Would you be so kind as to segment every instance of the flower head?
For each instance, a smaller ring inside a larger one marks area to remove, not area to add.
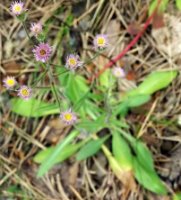
[[[69,69],[73,70],[77,68],[78,67],[82,66],[83,64],[83,62],[81,62],[79,56],[74,54],[69,54],[71,55],[67,56],[66,61],[66,67]]]
[[[7,89],[9,89],[15,86],[17,82],[16,81],[14,77],[10,76],[6,77],[3,81],[4,85]]]
[[[25,100],[28,100],[32,95],[32,89],[24,85],[20,87],[18,91],[18,96],[19,96]]]
[[[102,34],[98,34],[94,39],[93,44],[94,42],[94,48],[97,49],[105,49],[108,45],[108,40],[106,35]]]
[[[113,75],[118,78],[122,78],[125,77],[125,72],[122,68],[118,67],[114,67],[112,70]]]
[[[77,117],[75,113],[71,111],[73,110],[70,109],[69,110],[62,112],[60,115],[61,120],[68,125],[72,125],[73,124],[77,121]]]
[[[49,47],[51,46],[47,43],[41,43],[33,49],[33,52],[36,60],[38,61],[45,62],[50,58],[52,51],[52,47]]]
[[[24,3],[20,1],[14,1],[11,5],[10,9],[13,14],[17,16],[23,13],[24,9]]]
[[[42,25],[39,21],[38,23],[31,23],[31,25],[30,29],[33,34],[33,35],[38,36],[42,31]]]

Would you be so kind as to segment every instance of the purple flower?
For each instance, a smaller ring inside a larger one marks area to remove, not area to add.
[[[51,46],[47,43],[41,43],[33,49],[33,52],[36,60],[38,61],[45,62],[50,58],[52,51],[52,47],[49,47]]]
[[[32,94],[32,89],[27,86],[24,85],[20,87],[18,91],[18,97],[19,95],[22,99],[27,100],[30,98],[31,98]]]
[[[13,14],[17,16],[23,13],[24,9],[24,3],[20,1],[15,1],[13,2],[12,3],[10,9]]]
[[[122,78],[126,76],[124,75],[126,75],[124,70],[122,68],[118,67],[114,67],[112,70],[113,75],[118,78]]]
[[[67,56],[66,61],[66,68],[71,69],[69,70],[73,70],[77,68],[78,67],[82,66],[83,64],[83,62],[81,62],[79,56],[74,54],[69,54],[71,55]]]
[[[96,50],[100,50],[105,49],[108,45],[108,40],[106,35],[102,34],[98,34],[94,39],[93,44],[94,42],[94,47]]]
[[[77,121],[77,117],[75,113],[71,111],[73,110],[70,109],[69,110],[62,112],[60,115],[61,120],[68,125],[72,125],[73,124]]]
[[[38,36],[42,31],[42,25],[39,21],[38,23],[31,23],[31,25],[30,29],[33,34],[33,35]]]
[[[4,85],[7,89],[9,89],[15,86],[17,82],[16,81],[14,77],[10,76],[6,77],[3,81]]]

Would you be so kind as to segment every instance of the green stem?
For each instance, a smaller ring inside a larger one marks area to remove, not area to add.
[[[55,95],[55,97],[58,103],[60,111],[61,111],[61,106],[60,101],[59,101],[57,92],[55,86],[56,85],[52,76],[52,74],[50,70],[49,69],[49,73],[48,73],[51,84]]]
[[[40,76],[35,82],[32,86],[32,88],[36,87],[36,84],[45,76],[48,71],[48,69],[47,69],[43,72],[44,73],[40,75]]]
[[[32,42],[34,44],[35,44],[31,37],[30,36],[28,30],[24,21],[23,20],[22,24],[27,36],[31,43]]]

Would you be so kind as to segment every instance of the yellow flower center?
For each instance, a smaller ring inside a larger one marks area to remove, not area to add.
[[[21,7],[20,5],[16,5],[15,4],[14,9],[16,12],[20,12],[22,8]]]
[[[15,82],[13,79],[8,79],[7,81],[7,85],[12,86],[16,83]]]
[[[43,49],[40,50],[40,55],[43,56],[46,54],[46,51]]]
[[[21,90],[21,94],[24,96],[29,96],[29,91],[28,90],[24,88],[24,89]]]
[[[69,65],[71,65],[75,66],[77,62],[75,58],[69,58]]]
[[[100,45],[104,45],[105,43],[105,39],[103,37],[99,37],[97,40],[97,44]]]
[[[121,73],[121,71],[117,69],[115,71],[117,75],[120,75]]]
[[[65,120],[70,121],[71,121],[73,117],[71,113],[68,113],[64,115]]]

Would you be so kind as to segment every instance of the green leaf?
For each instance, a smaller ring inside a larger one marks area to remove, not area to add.
[[[164,195],[168,194],[167,193],[167,189],[166,188],[155,171],[152,170],[152,171],[145,168],[141,165],[139,161],[135,158],[136,159],[133,159],[134,166],[134,170],[135,176],[138,182],[145,188],[157,194]]]
[[[85,78],[79,75],[75,74],[71,72],[68,73],[59,75],[60,85],[64,87],[66,96],[75,104],[89,91],[89,87],[87,86]]]
[[[143,82],[135,89],[128,92],[127,94],[130,98],[131,97],[135,96],[134,97],[138,95],[151,95],[157,91],[167,87],[173,80],[177,75],[178,74],[177,71],[167,71],[165,72],[154,72],[147,76]]]
[[[40,177],[44,175],[56,162],[57,157],[66,146],[79,134],[79,132],[75,130],[73,130],[67,137],[56,146],[50,157],[41,164],[37,174],[38,177]]]
[[[58,163],[59,163],[65,160],[71,156],[78,151],[78,150],[81,146],[85,144],[85,141],[81,142],[80,142],[76,144],[70,144],[70,145],[65,147],[61,152],[55,159],[55,164]],[[55,150],[55,147],[49,147],[44,150],[42,150],[36,154],[34,158],[33,159],[35,162],[40,164],[44,162],[44,161],[50,157]]]
[[[108,69],[102,73],[99,77],[100,85],[103,89],[104,87],[104,90],[109,88],[110,86],[110,69]]]
[[[166,194],[167,192],[166,188],[165,187],[161,181],[154,168],[154,164],[151,152],[150,151],[144,143],[139,140],[134,138],[134,137],[127,133],[128,134],[125,134],[122,132],[129,142],[135,155],[134,159],[133,157],[134,164],[133,164],[135,176],[139,183],[145,187],[147,189],[158,194]]]
[[[166,10],[169,0],[162,0],[159,6],[158,11],[160,13],[162,13]],[[149,7],[149,16],[153,13],[157,6],[158,2],[158,0],[153,0]]]
[[[103,111],[103,109],[99,107],[95,104],[92,102],[88,100],[85,102],[85,106],[81,108],[85,110],[83,111],[88,115],[94,120],[96,120],[98,117]]]
[[[104,146],[103,148],[102,146],[102,149],[109,162],[109,164],[112,170],[117,177],[118,178],[122,181],[123,180],[123,176],[122,176],[125,172],[120,166],[117,160],[116,160],[108,149],[108,148]]]
[[[166,188],[160,179],[155,170],[154,167],[153,159],[151,153],[144,143],[136,139],[128,133],[120,129],[119,130],[117,129],[122,135],[122,136],[128,140],[132,148],[132,150],[135,156],[133,156],[133,170],[136,178],[141,185],[147,189],[158,194],[165,194],[167,193],[167,189]]]
[[[11,194],[16,193],[17,194],[22,192],[20,187],[17,186],[19,185],[11,185],[5,190],[9,193],[13,193]]]
[[[125,119],[123,118],[122,118],[118,120],[116,117],[112,116],[109,121],[112,127],[112,125],[115,127],[125,128],[128,129],[129,127],[129,125],[127,124]]]
[[[128,111],[129,110],[127,101],[125,100],[122,102],[114,108],[113,114],[115,115],[120,114],[122,116],[126,116],[126,115]]]
[[[127,101],[126,99],[128,107],[137,107],[142,105],[146,103],[150,100],[151,96],[149,95],[139,95],[132,97],[128,97]]]
[[[145,144],[141,141],[140,140],[135,138],[131,135],[129,133],[122,131],[124,130],[119,129],[120,133],[122,134],[124,138],[126,138],[130,145],[131,145],[132,149],[132,150],[134,153],[139,162],[146,168],[150,170],[154,170],[154,163],[153,159],[152,154]]]
[[[76,157],[77,160],[83,160],[87,158],[96,154],[100,149],[103,143],[108,139],[109,135],[106,136],[100,139],[94,140],[89,141],[78,153]]]
[[[28,194],[24,191],[22,189],[19,185],[10,185],[10,186],[6,188],[6,194],[7,192],[6,196],[8,196],[8,200],[14,200],[13,196],[14,197],[17,196],[21,196],[21,199],[24,200],[28,200],[29,198],[28,199]],[[1,191],[0,194],[2,194]]]
[[[60,112],[58,105],[51,103],[44,102],[36,99],[32,98],[28,100],[27,101],[19,98],[13,98],[11,101],[11,111],[22,116],[29,117],[40,117],[53,114],[56,114]]]
[[[59,68],[57,68],[57,72],[60,73],[59,77],[60,85],[64,88],[65,94],[69,99],[72,103],[75,108],[75,110],[79,112],[79,115],[83,118],[85,118],[87,114],[88,115],[92,118],[95,119],[98,113],[99,108],[95,105],[95,103],[90,100],[90,89],[86,82],[86,79],[82,76],[75,74],[71,72],[67,73],[62,73],[66,70],[65,69]]]
[[[88,119],[83,120],[78,124],[76,126],[77,128],[82,130],[82,129],[87,131],[91,133],[97,132],[103,128],[107,127],[107,125],[105,121],[106,121],[106,115],[102,114],[104,115],[102,115],[95,120],[94,121],[92,120],[86,120]]]
[[[176,71],[168,71],[164,72],[154,72],[148,75],[145,79],[137,88],[127,92],[122,98],[122,102],[114,108],[113,114],[115,115],[120,114],[124,117],[127,113],[129,108],[132,107],[136,107],[141,105],[149,101],[151,97],[151,95],[157,91],[162,89],[168,86],[173,80],[177,75],[179,73]]]
[[[176,0],[176,6],[180,11],[181,9],[181,0]]]
[[[129,142],[132,148],[132,150],[134,153],[139,162],[146,168],[150,170],[154,170],[154,164],[151,152],[150,151],[145,144],[138,139],[134,138],[133,136],[128,133],[123,131],[124,130],[119,129],[120,133],[122,134],[124,138],[126,138]]]
[[[150,100],[151,96],[146,94],[147,95],[143,94],[140,94],[136,95],[135,93],[134,97],[132,96],[128,96],[125,98],[124,99],[120,104],[116,106],[116,109],[115,107],[113,113],[114,115],[121,114],[123,116],[125,116],[127,113],[129,108],[136,107],[140,106],[146,103]]]
[[[35,155],[33,159],[35,161],[33,162],[39,163],[39,164],[43,162],[52,154],[55,149],[55,147],[49,147],[45,149],[40,151]],[[58,155],[55,162],[58,162],[59,156],[60,155]],[[65,149],[66,148],[62,149],[65,150]]]
[[[40,42],[44,42],[46,38],[45,34],[44,34],[42,30],[42,34],[41,32],[37,37],[37,40]]]
[[[152,155],[150,151],[144,143],[136,139],[135,138],[135,142],[130,144],[132,145],[132,146],[137,157],[137,159],[142,165],[145,168],[149,170],[154,170],[154,163]]]
[[[178,193],[173,196],[173,200],[181,200],[181,192]]]
[[[89,88],[86,82],[86,80],[83,76],[76,74],[75,74],[72,72],[63,73],[65,72],[65,69],[63,68],[57,68],[57,73],[60,73],[58,77],[60,82],[61,87],[63,87],[65,91],[66,96],[68,96],[73,103],[75,103],[81,99],[84,95],[86,95],[89,90]]]
[[[113,154],[115,158],[118,162],[120,166],[123,170],[131,170],[132,168],[132,154],[129,146],[126,140],[116,131],[113,132],[112,144],[112,148]]]

